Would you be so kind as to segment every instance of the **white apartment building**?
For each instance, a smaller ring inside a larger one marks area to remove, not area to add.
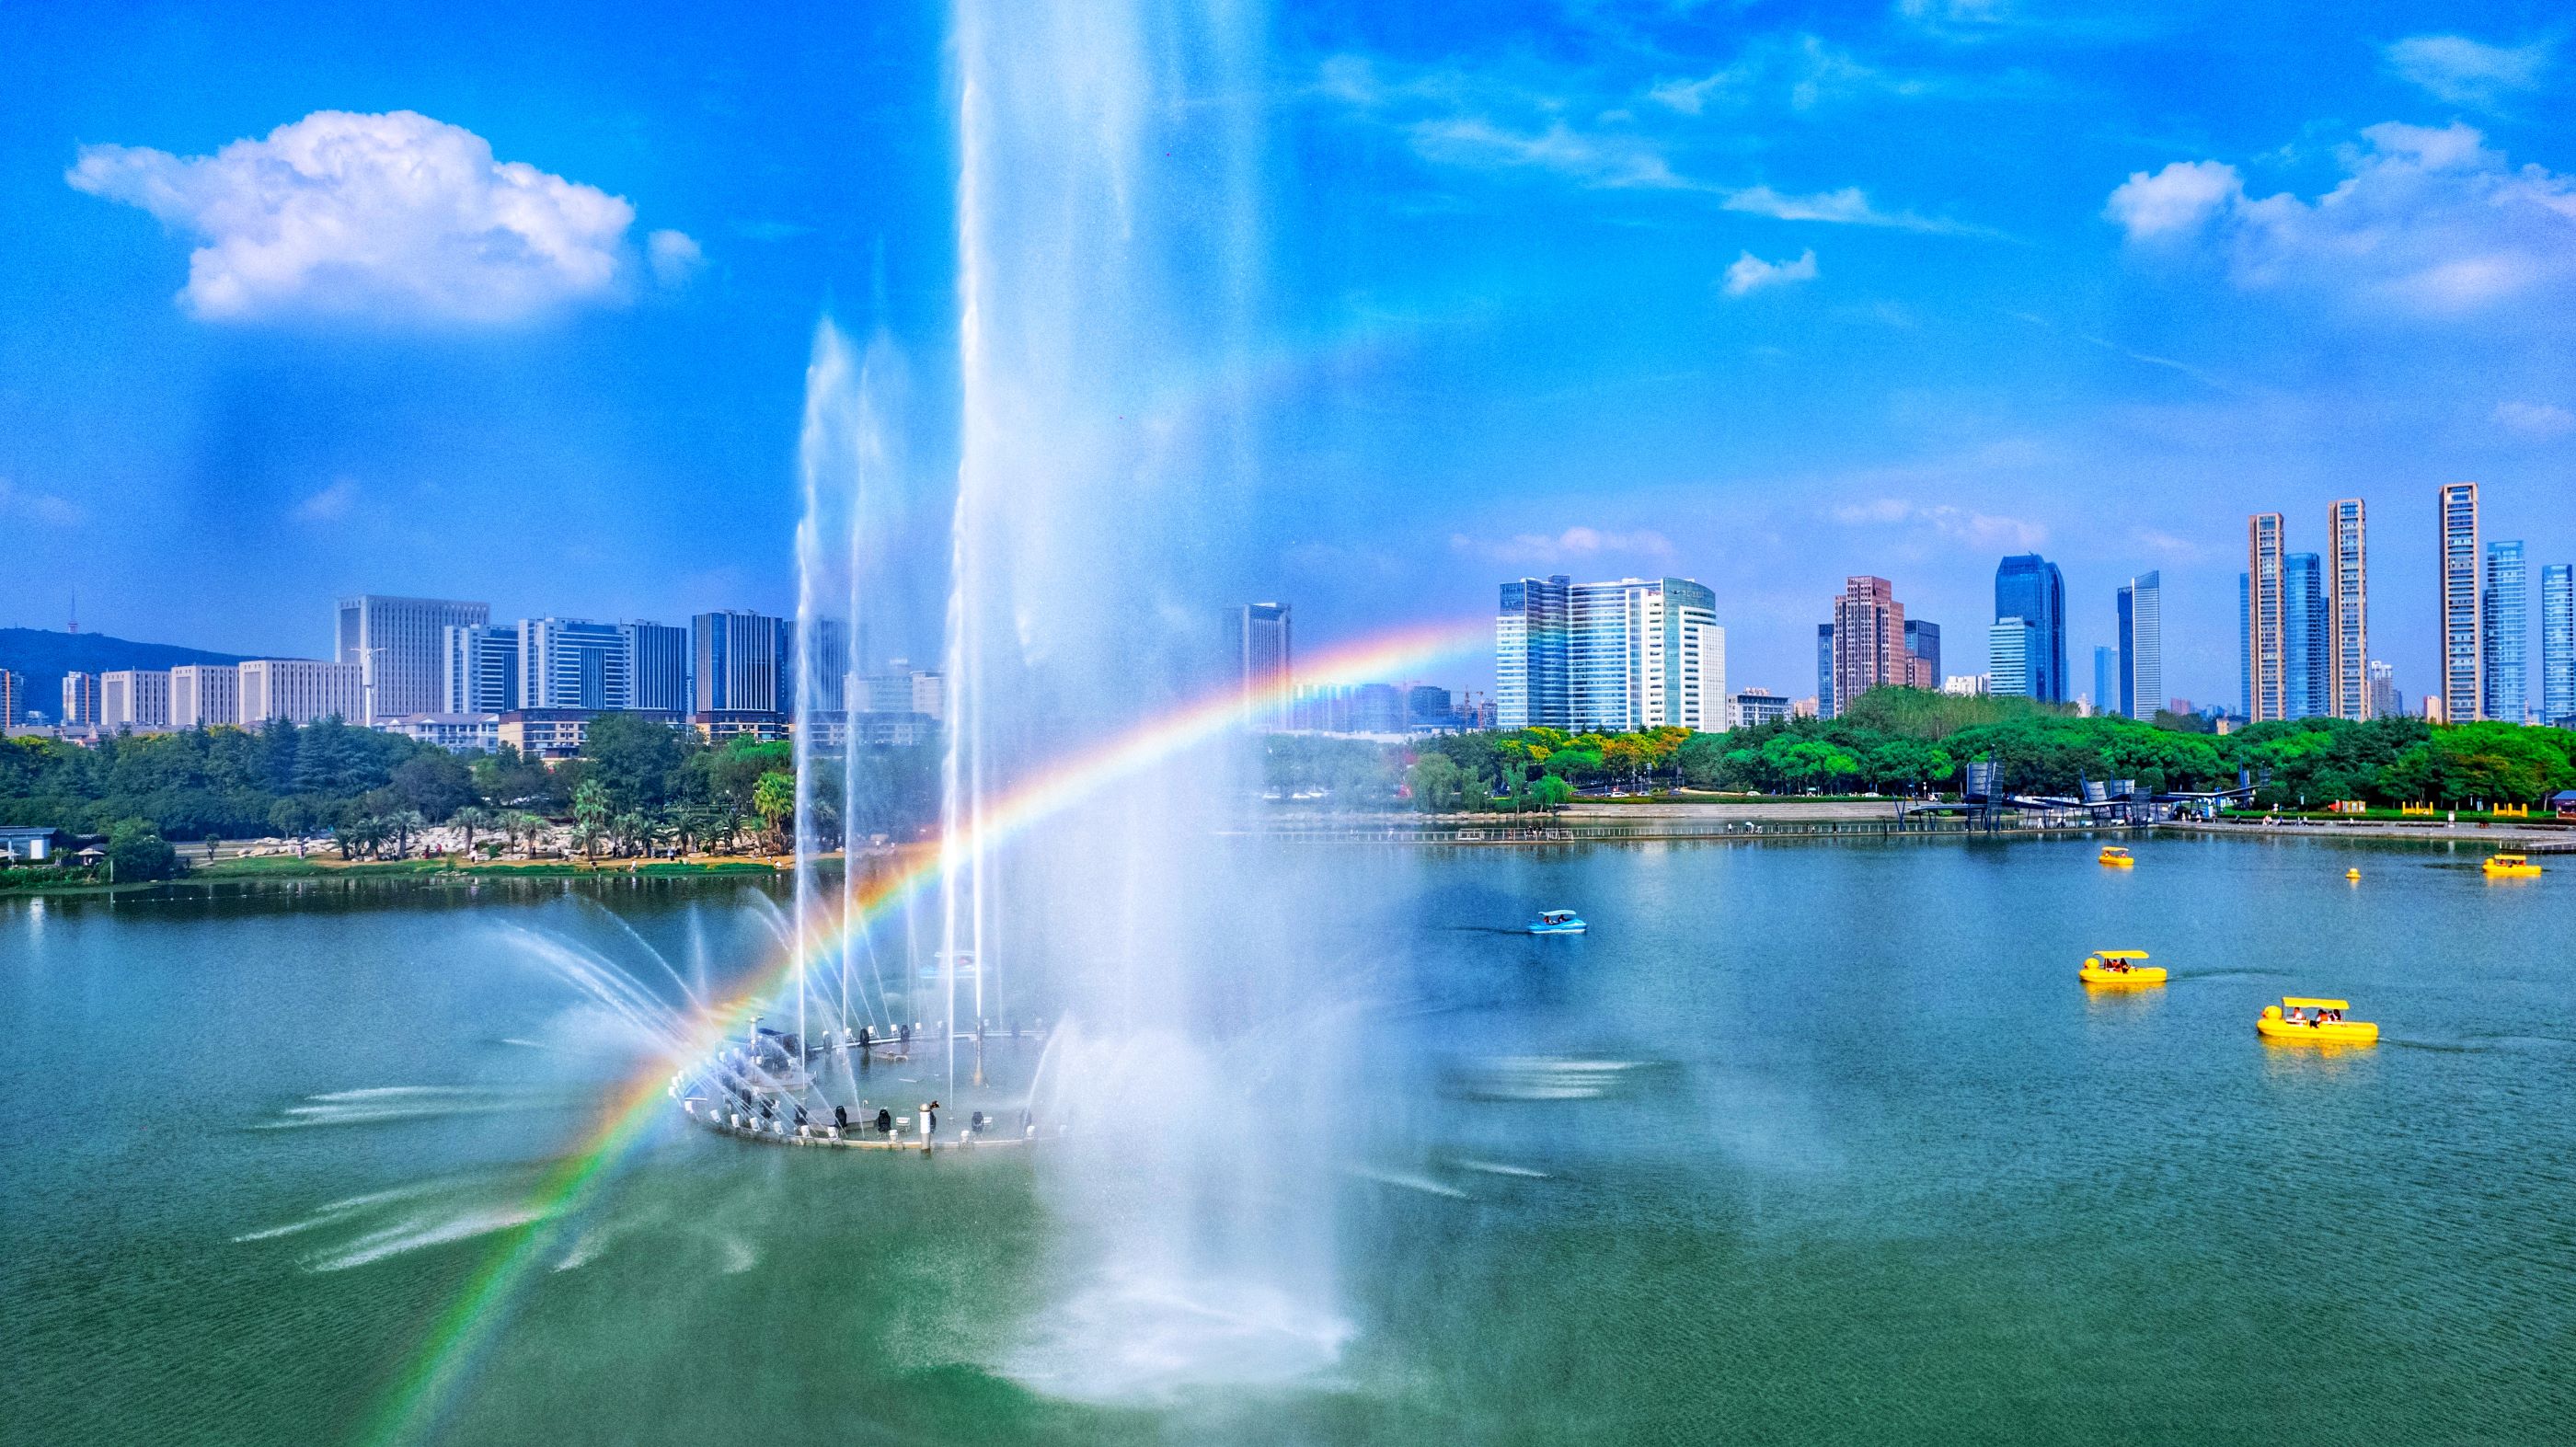
[[[238,665],[181,665],[170,670],[170,723],[175,729],[220,725],[235,725],[240,722]]]
[[[362,697],[359,705],[345,713],[350,722],[371,722],[376,718],[435,711],[441,704],[446,628],[488,625],[490,605],[479,602],[369,595],[338,599],[335,610],[335,662],[362,669]]]
[[[358,721],[365,706],[363,672],[357,663],[329,663],[311,660],[251,660],[239,665],[239,719],[252,728],[274,717],[300,725],[336,716],[346,721]]]
[[[170,726],[171,675],[168,671],[141,670],[113,670],[100,675],[100,726],[106,730],[166,728]]]

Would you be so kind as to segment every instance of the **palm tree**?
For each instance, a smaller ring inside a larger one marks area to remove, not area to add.
[[[795,811],[794,780],[788,773],[772,771],[760,775],[754,790],[754,808],[773,835],[773,841],[782,845]]]
[[[605,833],[612,817],[612,805],[605,789],[597,780],[584,780],[576,789],[573,800],[573,812],[576,824],[576,838],[587,854],[595,860],[595,846]]]
[[[471,857],[476,831],[492,831],[500,822],[494,811],[479,805],[469,805],[458,809],[451,815],[451,823],[461,830],[463,837],[463,853]]]

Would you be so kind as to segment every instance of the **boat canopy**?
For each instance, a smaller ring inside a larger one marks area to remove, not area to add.
[[[2347,1000],[2306,997],[2284,997],[2282,1002],[2285,1007],[2296,1007],[2341,1010],[2350,1008]]]
[[[2099,958],[2107,959],[2144,960],[2150,957],[2148,952],[2137,950],[2100,950],[2094,952]]]
[[[2527,862],[2527,856],[2520,853],[2497,853],[2490,857],[2497,862],[2504,863],[2519,864]]]
[[[1576,912],[1568,909],[1556,909],[1543,911],[1540,917],[1543,921],[1554,922],[1568,920],[1576,917]]]

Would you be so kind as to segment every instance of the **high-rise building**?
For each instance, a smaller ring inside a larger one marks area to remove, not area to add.
[[[847,646],[847,631],[838,619],[816,618],[802,628],[794,619],[782,620],[779,631],[783,661],[778,707],[783,713],[796,710],[800,693],[811,693],[807,704],[816,713],[840,713],[846,708],[845,685],[854,661]]]
[[[25,713],[25,676],[0,668],[0,733],[19,725]]]
[[[2283,644],[2284,718],[2305,718],[2325,715],[2329,699],[2330,661],[2323,565],[2318,553],[2290,553],[2283,557]]]
[[[1989,629],[1990,691],[1994,696],[2035,698],[2046,645],[2044,633],[2037,623],[2016,616],[1997,620]]]
[[[1628,731],[1671,725],[1709,731],[1722,727],[1724,691],[1724,633],[1715,620],[1713,591],[1693,580],[1669,577],[1574,585],[1569,591],[1568,670],[1572,725],[1577,730]]]
[[[2526,655],[2528,631],[2524,546],[2519,540],[2498,540],[2486,543],[2484,584],[2481,599],[2481,671],[2483,683],[2482,718],[2521,725],[2526,719]]]
[[[1235,605],[1228,609],[1227,631],[1231,654],[1227,683],[1246,699],[1247,722],[1256,727],[1278,727],[1285,718],[1293,684],[1291,610],[1288,604],[1264,602]]]
[[[2240,666],[2240,699],[2237,717],[2250,720],[2252,715],[2252,674],[2251,661],[2253,643],[2250,574],[2239,572],[2239,645],[2236,658]]]
[[[2478,483],[2443,484],[2437,491],[2440,579],[2439,637],[2441,650],[2436,681],[2444,719],[2454,724],[2477,720],[2484,696],[2480,626],[2479,529]]]
[[[2121,664],[2122,649],[2114,646],[2096,646],[2093,650],[2093,682],[2091,697],[2096,715],[2125,714],[2121,691],[2121,681],[2125,674]],[[2128,631],[2125,626],[2120,630],[2124,637]]]
[[[787,626],[784,619],[745,611],[728,610],[697,615],[692,619],[692,687],[694,712],[783,713],[786,700]]]
[[[170,673],[162,670],[111,670],[100,675],[101,726],[110,730],[167,728],[170,723]]]
[[[788,690],[786,675],[789,647],[787,620],[744,610],[724,610],[692,618],[692,701],[696,711],[783,712]]]
[[[2161,664],[2161,586],[2159,570],[2138,575],[2118,590],[2116,601],[2118,636],[2116,696],[2106,697],[2104,709],[2136,720],[2150,721],[2164,685]]]
[[[2557,727],[2576,727],[2576,566],[2563,563],[2543,565],[2540,585],[2541,651],[2541,721]]]
[[[239,668],[235,665],[179,665],[170,670],[170,723],[175,729],[239,724]]]
[[[2541,568],[2539,610],[2541,638],[2541,657],[2538,716],[2541,722],[2558,727],[2576,727],[2576,564],[2546,564]]]
[[[2289,718],[2289,657],[2283,519],[2279,513],[2259,513],[2248,518],[2249,581],[2246,677],[2250,719],[2256,722]]]
[[[72,729],[94,729],[101,725],[101,682],[99,674],[75,671],[65,674],[61,684],[61,708],[58,721],[61,727]]]
[[[1938,689],[1943,675],[1941,669],[1941,635],[1939,625],[1922,620],[1908,619],[1904,626],[1904,640],[1909,662],[1908,686],[1923,689]]]
[[[1570,577],[1556,574],[1548,578],[1526,578],[1501,584],[1496,629],[1496,727],[1510,731],[1535,726],[1566,728],[1572,720],[1569,666]]]
[[[1870,575],[1849,576],[1844,592],[1834,600],[1831,682],[1837,717],[1869,690],[1886,685],[1904,686],[1911,679],[1911,668],[1904,644],[1905,613],[1888,580]]]
[[[2328,691],[2326,713],[2333,717],[2359,721],[2372,716],[2368,675],[2367,567],[2364,501],[2357,498],[2334,501],[2330,507],[2326,592],[2328,644]]]
[[[2403,698],[2395,686],[2393,666],[2385,661],[2371,660],[2367,665],[2370,696],[2369,703],[2369,716],[2375,718],[2399,717],[2405,713]]]
[[[515,711],[522,707],[520,633],[514,625],[450,626],[444,630],[441,698],[443,714],[477,714]]]
[[[258,659],[239,664],[239,709],[243,724],[254,727],[272,718],[303,725],[329,718],[353,720],[364,705],[363,669],[356,663],[333,663],[310,660]]]
[[[1818,625],[1817,646],[1818,691],[1816,699],[1817,708],[1814,717],[1833,718],[1836,712],[1833,688],[1833,648],[1834,626],[1831,622]]]
[[[362,670],[364,698],[352,722],[372,722],[377,718],[437,711],[441,700],[446,628],[487,625],[491,613],[487,603],[361,594],[336,601],[334,661],[358,666]]]
[[[522,709],[624,710],[633,706],[625,636],[617,624],[551,617],[521,619],[518,623]]]
[[[2065,702],[2068,690],[2064,617],[2064,589],[2060,568],[2035,553],[2003,558],[1995,577],[1995,619],[2021,618],[2040,630],[2040,649],[2032,661],[2030,698],[2056,703]]]
[[[630,681],[628,708],[684,715],[691,711],[688,687],[689,634],[687,629],[643,620],[620,625],[627,673]]]

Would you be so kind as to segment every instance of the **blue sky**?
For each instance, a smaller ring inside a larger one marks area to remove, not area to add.
[[[1888,6],[1567,3],[1274,7],[1264,82],[1262,502],[1242,549],[1247,586],[1292,601],[1310,644],[1405,620],[1485,612],[1503,576],[1681,572],[1717,590],[1735,685],[1812,691],[1812,630],[1845,573],[1878,572],[1948,636],[1952,672],[1980,666],[1996,558],[2033,547],[2065,566],[2077,680],[2129,574],[2165,573],[2169,692],[2232,700],[2244,514],[2286,512],[2294,548],[2318,547],[2330,498],[2371,503],[2375,646],[2411,697],[2431,676],[2434,485],[2480,480],[2490,536],[2525,538],[2536,566],[2576,554],[2576,29],[2552,6],[2177,6],[2106,21],[2090,7],[1910,0]],[[672,618],[705,607],[786,605],[800,381],[818,315],[889,333],[914,377],[911,457],[934,473],[954,454],[953,129],[939,7],[752,7],[748,18],[452,3],[427,7],[13,7],[0,18],[0,256],[0,623],[58,627],[76,585],[85,628],[236,651],[318,651],[334,593],[367,590],[488,598],[499,612]],[[297,161],[357,148],[373,159],[324,186],[283,181]]]

